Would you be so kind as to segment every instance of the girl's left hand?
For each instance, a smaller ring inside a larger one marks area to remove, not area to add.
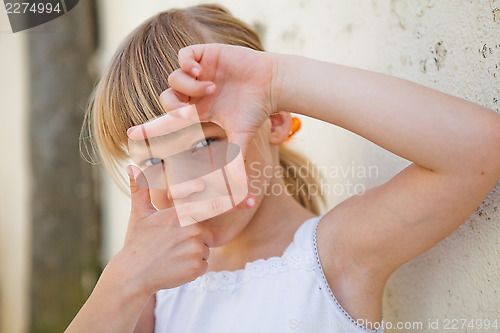
[[[195,104],[201,121],[212,121],[219,124],[225,129],[229,141],[239,145],[244,157],[248,145],[254,135],[270,115],[276,112],[276,94],[275,83],[277,75],[277,63],[276,56],[270,53],[256,51],[245,47],[220,44],[200,44],[187,47],[180,50],[179,57],[180,68],[172,73],[168,79],[170,87],[160,95],[160,101],[167,112],[189,104]]]

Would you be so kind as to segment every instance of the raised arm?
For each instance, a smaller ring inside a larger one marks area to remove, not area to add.
[[[124,246],[120,252],[112,258],[103,272],[90,297],[68,327],[65,333],[96,332],[124,333],[129,332],[151,332],[154,328],[154,317],[153,313],[155,301],[154,293],[159,290],[173,288],[193,280],[204,273],[208,267],[209,247],[211,236],[199,223],[181,228],[173,207],[157,211],[152,204],[149,189],[137,186],[134,174],[140,178],[140,170],[136,169],[129,169],[131,192],[131,213]]]
[[[252,51],[245,48],[215,44],[187,47],[179,53],[181,68],[169,77],[170,88],[162,94],[162,99],[177,107],[188,101],[197,105],[201,118],[218,120],[226,129],[229,139],[245,147],[258,127],[262,125],[269,115],[279,111],[288,111],[313,117],[347,129],[408,160],[414,162],[386,183],[346,200],[327,213],[319,225],[317,243],[326,277],[338,300],[354,318],[365,318],[371,321],[379,321],[383,290],[386,280],[396,268],[434,246],[458,227],[470,216],[500,178],[500,115],[491,110],[405,80],[381,74],[301,57]],[[216,89],[206,89],[214,83]]]
[[[406,80],[382,74],[296,56],[279,56],[279,64],[277,72],[278,109],[288,110],[326,121],[356,133],[392,152],[437,173],[480,171],[491,171],[487,168],[499,169],[500,149],[500,115],[494,111]]]
[[[479,205],[500,177],[500,115],[491,110],[463,100],[405,80],[381,74],[295,56],[277,56],[276,92],[278,109],[287,110],[326,121],[354,132],[413,163],[385,184],[369,190],[364,195],[351,197],[326,216],[332,223],[325,223],[325,229],[329,228],[330,234],[342,235],[343,249],[331,249],[345,251],[355,262],[382,276],[387,276],[396,268],[435,245],[462,224]]]

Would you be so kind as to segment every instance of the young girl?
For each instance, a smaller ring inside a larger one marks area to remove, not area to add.
[[[115,174],[121,162],[128,160],[128,137],[143,123],[186,105],[195,105],[207,137],[201,146],[209,146],[211,142],[234,142],[242,148],[248,180],[258,180],[249,187],[250,197],[236,208],[222,214],[185,227],[180,226],[168,191],[138,187],[136,180],[140,170],[129,165],[132,208],[124,247],[107,265],[90,297],[68,328],[67,332],[283,332],[301,330],[316,332],[359,332],[382,331],[382,297],[385,283],[395,269],[434,246],[463,223],[481,202],[500,178],[500,116],[491,110],[398,78],[301,57],[264,52],[256,32],[217,5],[202,5],[181,10],[171,10],[158,14],[137,28],[122,44],[102,77],[93,97],[91,124],[99,150],[108,169]],[[270,194],[267,190],[276,185],[313,183],[315,179],[284,179],[275,173],[258,173],[266,167],[301,166],[305,161],[285,148],[293,122],[289,112],[309,116],[340,126],[360,135],[413,163],[386,183],[349,198],[319,217],[318,197],[310,197],[307,192]]]

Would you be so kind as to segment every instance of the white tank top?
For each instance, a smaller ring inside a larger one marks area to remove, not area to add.
[[[325,277],[319,258],[316,245],[316,229],[322,215],[306,220],[297,230],[292,241],[281,257],[272,257],[268,259],[260,259],[246,264],[244,269],[232,271],[208,272],[191,282],[175,288],[158,291],[156,295],[155,320],[155,333],[177,333],[182,332],[205,333],[248,333],[311,332],[383,332],[382,328],[371,330],[356,322],[340,305],[330,289]]]

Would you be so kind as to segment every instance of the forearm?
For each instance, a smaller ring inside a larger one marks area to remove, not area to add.
[[[125,274],[120,274],[121,269],[118,267],[119,263],[113,262],[108,265],[101,276],[91,295],[65,332],[67,333],[86,332],[133,332],[140,315],[144,306],[147,302],[149,297],[146,293],[142,292],[140,288],[129,284],[124,278]]]
[[[280,56],[278,58],[278,109],[288,111],[319,119],[340,126],[357,134],[400,156],[436,172],[456,172],[476,170],[480,167],[486,168],[500,160],[499,156],[500,128],[500,115],[493,111],[466,101],[405,80],[386,75],[295,56]]]

